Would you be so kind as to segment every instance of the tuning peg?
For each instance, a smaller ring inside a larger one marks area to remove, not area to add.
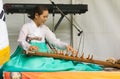
[[[84,58],[84,53],[81,54],[83,55],[79,58]]]
[[[67,55],[66,51],[64,51],[63,54],[65,57]]]
[[[57,54],[58,54],[58,51],[55,49],[53,49],[54,53]]]
[[[90,53],[87,58],[85,59],[90,59]]]
[[[71,56],[73,54],[70,52],[68,52],[68,56]]]
[[[90,60],[94,59],[93,58],[93,55],[91,55]]]
[[[77,57],[78,53],[77,51],[74,51],[72,54],[73,57]]]
[[[77,51],[76,56],[77,57],[79,53]]]
[[[73,57],[76,57],[76,54],[72,54]]]
[[[61,49],[60,51],[60,55],[63,55],[63,51]]]

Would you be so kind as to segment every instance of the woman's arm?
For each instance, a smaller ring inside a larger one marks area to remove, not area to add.
[[[24,50],[28,50],[30,46],[30,45],[26,40],[28,33],[28,27],[25,25],[23,25],[22,30],[21,28],[20,33],[18,39],[18,43],[22,46]]]
[[[71,52],[73,56],[74,55],[77,55],[78,53],[73,47],[68,44],[64,42],[60,41],[60,39],[57,39],[54,33],[47,27],[46,28],[46,38],[48,42],[49,42],[55,46],[59,48],[66,49],[68,51],[66,52]]]
[[[23,48],[26,52],[27,51],[30,50],[28,51],[36,50],[37,52],[38,48],[39,47],[33,46],[32,46],[28,43],[26,39],[29,31],[27,26],[25,25],[24,25],[21,30],[19,35],[18,42]]]
[[[65,49],[66,49],[68,44],[64,42],[63,43],[60,39],[56,38],[55,34],[47,27],[45,27],[45,37],[49,43],[53,45],[58,48]]]

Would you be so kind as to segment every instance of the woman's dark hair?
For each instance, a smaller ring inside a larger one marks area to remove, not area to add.
[[[48,10],[48,8],[44,6],[37,6],[31,11],[33,12],[28,13],[28,17],[31,19],[34,19],[35,17],[35,13],[38,13],[40,15],[44,12],[42,11]]]

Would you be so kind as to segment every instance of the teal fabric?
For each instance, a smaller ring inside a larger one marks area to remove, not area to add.
[[[50,50],[49,51],[45,42],[38,43],[36,42],[31,42],[29,43],[33,46],[37,46],[39,48],[38,51],[41,52],[49,52]]]
[[[15,71],[30,72],[49,72],[64,71],[99,71],[103,69],[98,65],[94,64],[88,64],[79,62],[71,61],[64,60],[60,59],[55,59],[51,57],[50,59],[50,57],[46,57],[32,56],[28,56],[22,53],[23,51],[23,50],[19,45],[16,50],[12,56],[11,57],[9,61],[5,64],[4,63],[3,70],[6,71],[13,71],[11,72]],[[48,51],[48,49],[45,43],[31,43],[31,45],[37,46],[41,49],[38,50],[44,52]]]

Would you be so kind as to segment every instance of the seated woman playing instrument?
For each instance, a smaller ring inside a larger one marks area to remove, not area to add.
[[[55,48],[62,50],[72,51],[72,53],[77,53],[71,46],[66,43],[63,42],[56,38],[55,34],[44,24],[48,17],[48,15],[49,13],[47,8],[42,6],[36,6],[32,14],[31,12],[29,16],[27,16],[31,19],[28,23],[24,24],[20,32],[18,40],[19,44],[19,45],[14,53],[11,57],[9,61],[2,67],[3,69],[3,71],[14,71],[21,72],[19,71],[25,72],[23,71],[32,72],[45,72],[62,71],[98,71],[103,69],[98,65],[94,64],[90,64],[79,62],[71,61],[60,59],[55,59],[51,57],[47,57],[33,56],[28,56],[25,54],[23,54],[23,50],[27,51],[31,51],[35,50],[36,51],[49,53],[50,51],[47,46],[45,40],[46,39],[51,45],[55,46]]]

